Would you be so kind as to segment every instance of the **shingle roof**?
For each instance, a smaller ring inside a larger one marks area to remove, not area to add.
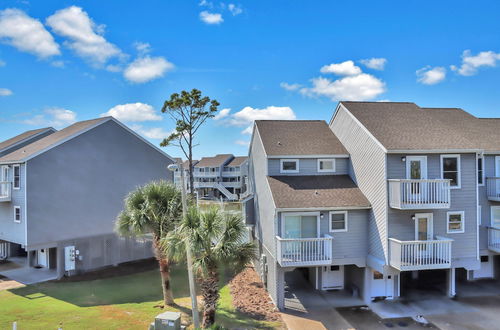
[[[6,140],[2,142],[0,142],[0,151],[7,149],[12,146],[18,143],[20,143],[32,137],[45,132],[50,131],[50,130],[55,131],[55,129],[51,127],[46,127],[48,128],[44,128],[32,130],[27,131],[16,136]]]
[[[341,102],[387,150],[441,150],[446,149],[467,150],[493,147],[490,139],[481,132],[483,130],[481,120],[459,108],[422,108],[413,103],[403,102],[346,102]],[[495,124],[494,125],[498,131],[499,126]]]
[[[248,158],[249,157],[243,156],[236,156],[238,157],[234,157],[229,164],[226,165],[228,166],[239,166],[243,164]]]
[[[370,203],[353,181],[346,175],[329,175],[321,176],[273,176],[267,177],[274,201],[277,208],[326,208],[357,207],[361,208],[370,207]]]
[[[221,166],[233,156],[232,154],[219,154],[213,157],[204,157],[194,166],[197,167],[214,167]]]
[[[13,162],[22,161],[44,150],[61,142],[66,139],[71,137],[92,126],[110,119],[112,117],[104,117],[101,118],[78,122],[72,125],[25,146],[0,158],[0,163]]]
[[[410,150],[415,149],[481,149],[487,151],[500,151],[500,118],[478,118],[459,108],[421,108],[413,103],[355,102],[342,102],[385,147],[389,150],[400,149]]]
[[[319,120],[295,120],[291,121],[285,120],[257,120],[255,123],[263,143],[267,156],[290,155],[346,155],[347,151],[330,129],[325,121]]]
[[[189,161],[187,160],[185,160],[182,164],[184,169],[188,169],[189,165]],[[193,158],[192,162],[194,166],[195,165],[198,163],[198,160],[194,160]]]

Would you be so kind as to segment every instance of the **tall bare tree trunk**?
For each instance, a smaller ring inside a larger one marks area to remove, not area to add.
[[[202,299],[204,304],[202,326],[204,328],[208,328],[215,323],[215,317],[217,305],[220,296],[219,293],[219,288],[218,273],[216,269],[211,269],[200,282],[201,282]]]

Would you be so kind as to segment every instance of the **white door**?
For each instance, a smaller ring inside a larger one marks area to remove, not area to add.
[[[407,179],[416,180],[422,180],[427,179],[427,156],[406,156],[406,175]],[[426,196],[427,187],[425,183],[411,183],[409,189],[409,197],[413,200],[420,200]]]
[[[326,266],[322,267],[322,290],[340,289],[344,289],[344,266],[332,265],[330,266]]]
[[[387,299],[392,299],[394,296],[394,276],[392,275],[385,276],[381,273],[377,271],[372,271],[371,292],[371,298],[378,297],[387,297]]]
[[[39,249],[41,250],[37,250],[37,265],[42,267],[47,268],[49,267],[49,250],[47,249]]]
[[[421,213],[419,214],[415,214],[415,240],[422,241],[433,240],[433,213]],[[417,251],[420,257],[427,257],[432,255],[432,246],[429,244],[426,245],[425,244],[419,245],[419,249]]]

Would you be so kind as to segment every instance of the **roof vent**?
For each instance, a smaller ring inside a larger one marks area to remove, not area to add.
[[[278,146],[281,146],[282,144],[279,140],[277,143]]]
[[[318,190],[315,190],[314,194],[316,195],[320,195],[319,194]]]

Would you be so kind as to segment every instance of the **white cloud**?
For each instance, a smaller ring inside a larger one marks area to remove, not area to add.
[[[284,89],[289,91],[293,91],[297,90],[303,86],[301,85],[296,83],[294,84],[289,84],[285,82],[281,82],[283,83],[280,83],[280,87]]]
[[[10,89],[4,88],[0,88],[0,96],[9,96],[13,94],[13,93]]]
[[[420,69],[416,71],[417,79],[417,81],[423,84],[429,85],[433,85],[442,82],[446,77],[446,69],[443,67],[435,67],[433,68],[429,66]]]
[[[77,114],[73,111],[67,109],[61,108],[50,108],[45,110],[43,114],[37,115],[30,119],[25,120],[22,122],[29,125],[40,126],[46,126],[61,127],[66,126],[72,124],[76,121]]]
[[[33,54],[41,58],[45,58],[60,54],[59,45],[55,42],[53,37],[44,27],[40,21],[27,15],[22,10],[16,9],[6,9],[0,12],[0,40],[16,48],[21,51]]]
[[[106,66],[106,70],[110,72],[121,72],[123,69],[121,65],[118,65],[110,64]]]
[[[322,77],[312,79],[313,86],[310,88],[303,88],[299,91],[306,96],[325,96],[335,101],[340,100],[362,101],[374,99],[379,95],[385,92],[385,83],[372,75],[363,73],[357,75],[344,77],[340,79],[332,81],[332,80]]]
[[[56,12],[46,20],[46,24],[52,28],[55,33],[68,39],[65,43],[68,47],[75,51],[78,56],[89,60],[94,64],[103,64],[113,57],[121,56],[123,52],[116,46],[108,42],[103,36],[105,26],[95,24],[88,14],[79,7],[72,6]]]
[[[453,66],[452,64],[451,69],[458,72],[458,74],[465,76],[471,76],[476,74],[479,68],[484,67],[495,67],[498,61],[500,61],[500,53],[496,53],[492,51],[483,51],[476,55],[471,54],[470,50],[465,50],[462,55],[462,63],[460,67]]]
[[[1,60],[0,61],[0,67],[2,67],[6,66],[6,62]]]
[[[65,62],[61,60],[57,60],[59,61],[53,61],[52,60],[51,65],[58,68],[64,68],[65,66]]]
[[[236,139],[235,144],[247,147],[250,145],[250,141],[242,140],[237,140]]]
[[[222,15],[218,13],[211,13],[207,11],[203,11],[199,13],[200,20],[201,20],[205,23],[211,25],[221,24],[224,20],[222,17]]]
[[[361,73],[361,69],[357,66],[355,66],[353,60],[349,60],[344,62],[335,64],[335,63],[328,65],[323,66],[320,70],[321,73],[330,73],[343,76],[348,76],[357,75]]]
[[[221,110],[220,110],[218,114],[212,119],[217,120],[219,120],[227,117],[229,114],[231,110],[232,109],[226,108]]]
[[[229,4],[228,5],[228,9],[234,17],[242,13],[243,12],[243,8],[242,10],[241,6],[231,3]]]
[[[171,133],[160,127],[146,128],[141,125],[132,125],[131,128],[132,129],[138,133],[150,139],[155,139],[159,140],[168,137]]]
[[[134,46],[139,54],[142,55],[149,53],[151,50],[151,45],[148,43],[140,42],[136,42],[135,41]]]
[[[143,83],[162,77],[165,73],[174,69],[174,64],[168,61],[163,57],[153,57],[145,56],[147,57],[138,58],[127,67],[124,72],[124,77],[128,80],[135,83]]]
[[[117,119],[121,121],[135,122],[154,121],[158,121],[163,118],[158,114],[156,112],[152,106],[148,104],[138,102],[136,103],[120,104],[115,106],[105,113],[101,114],[101,117],[112,116]]]
[[[241,132],[244,134],[252,134],[252,125],[255,120],[296,120],[296,115],[290,107],[283,107],[269,106],[262,109],[254,108],[247,106],[238,112],[232,115],[226,122],[228,125],[241,127],[248,126]]]
[[[210,7],[208,8],[213,8],[213,3],[206,0],[202,0],[199,2],[199,6]]]
[[[366,59],[360,60],[360,64],[361,63],[367,67],[372,69],[379,70],[384,70],[385,65],[387,62],[388,61],[384,58],[369,58],[371,59]]]

